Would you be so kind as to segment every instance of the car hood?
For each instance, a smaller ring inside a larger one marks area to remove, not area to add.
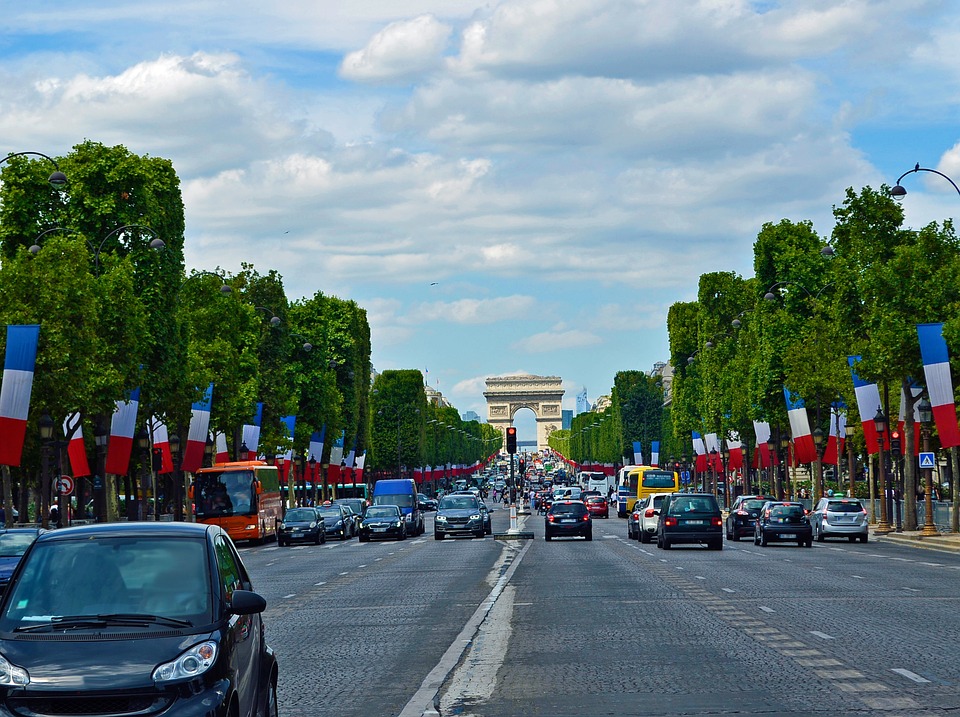
[[[304,521],[298,520],[294,521],[284,520],[283,523],[288,527],[294,526],[297,527],[309,527],[312,522],[320,523],[319,519],[316,521]]]
[[[8,634],[0,642],[0,653],[14,664],[26,669],[30,677],[29,690],[119,690],[135,688],[153,687],[152,672],[159,664],[173,660],[186,649],[211,637],[210,633],[182,635],[179,631],[160,628],[148,629],[134,631],[123,630],[58,633],[14,637]]]
[[[391,525],[401,520],[400,515],[395,517],[377,517],[364,519],[363,525],[367,526],[378,525]]]

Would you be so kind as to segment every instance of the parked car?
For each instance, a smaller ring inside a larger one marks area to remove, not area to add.
[[[365,515],[359,526],[358,533],[359,542],[366,542],[374,538],[381,539],[392,538],[396,540],[404,540],[407,536],[406,525],[399,507],[387,505],[368,507]]]
[[[637,501],[634,506],[634,510],[627,512],[627,533],[628,539],[635,540],[640,540],[639,529],[639,523],[641,512],[641,502]]]
[[[609,505],[606,498],[601,495],[594,495],[588,497],[583,501],[588,511],[592,517],[599,517],[609,519]]]
[[[323,515],[314,507],[296,507],[288,510],[278,527],[277,534],[277,540],[278,546],[286,546],[297,541],[313,542],[316,546],[326,541],[325,523]]]
[[[867,512],[861,501],[856,498],[823,497],[818,502],[809,516],[814,537],[819,543],[828,537],[845,537],[851,542],[859,540],[864,543],[868,542],[868,521]]]
[[[704,544],[714,550],[723,550],[723,523],[720,508],[715,495],[708,493],[671,493],[664,498],[661,504],[657,527],[657,548],[668,549],[677,544]]]
[[[763,506],[772,497],[761,495],[742,495],[737,497],[731,507],[725,522],[725,530],[727,540],[739,541],[740,537],[753,537],[755,529],[756,520]]]
[[[348,506],[330,503],[331,504],[325,504],[317,508],[318,513],[323,517],[326,535],[330,537],[337,537],[341,540],[345,540],[351,537],[355,534],[356,528],[354,522],[354,515]]]
[[[764,505],[755,523],[754,540],[755,545],[766,546],[771,542],[795,542],[800,546],[812,547],[812,529],[804,508],[801,503],[780,501],[768,501]]]
[[[437,512],[434,522],[434,536],[436,540],[442,540],[447,535],[471,535],[478,538],[483,538],[486,533],[483,514],[481,511],[479,498],[469,493],[455,493],[444,496],[439,502]]]
[[[649,543],[656,536],[662,502],[671,493],[655,493],[636,503],[632,515],[637,514],[636,523],[637,539],[642,543]]]
[[[0,661],[3,686],[0,690],[0,707],[6,714],[125,715],[160,713],[170,717],[194,715],[277,715],[277,659],[265,639],[262,616],[267,601],[255,591],[239,554],[225,530],[215,525],[178,522],[94,524],[41,533],[28,549],[13,576],[0,615]]]
[[[545,540],[550,541],[554,537],[573,537],[580,536],[589,541],[592,540],[592,518],[585,504],[578,500],[555,500],[545,516]]]
[[[0,529],[0,594],[5,590],[12,574],[27,549],[37,537],[47,531],[41,528],[11,528],[9,529]]]

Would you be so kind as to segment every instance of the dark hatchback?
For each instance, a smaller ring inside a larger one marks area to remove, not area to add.
[[[41,534],[23,557],[0,604],[0,713],[22,715],[144,716],[149,715],[228,717],[234,715],[276,717],[278,667],[273,651],[267,646],[261,616],[267,602],[257,593],[229,536],[217,526],[181,523],[124,523],[81,526]]]
[[[585,504],[578,500],[555,500],[547,512],[545,518],[545,540],[549,541],[556,537],[572,537],[581,536],[590,542],[592,539],[592,518]]]
[[[16,567],[27,549],[39,535],[48,531],[41,528],[11,528],[9,529],[0,529],[0,592],[4,591]]]
[[[299,507],[288,510],[278,528],[277,535],[278,546],[284,546],[298,541],[311,542],[318,545],[326,542],[325,522],[323,517],[314,507]]]
[[[778,502],[768,501],[763,507],[755,524],[754,537],[754,545],[766,546],[771,542],[795,542],[800,546],[812,547],[813,539],[812,528],[805,510],[802,504],[791,502]]]
[[[677,544],[704,544],[714,550],[723,550],[723,524],[721,512],[716,497],[708,493],[699,494],[675,493],[665,497],[661,505],[656,536],[658,548],[667,549]]]
[[[361,522],[358,531],[359,542],[366,542],[373,538],[380,539],[390,538],[403,541],[406,537],[406,530],[404,518],[398,506],[381,505],[367,507],[365,516]]]
[[[340,504],[331,504],[321,506],[316,509],[319,515],[323,517],[326,535],[332,537],[339,537],[340,540],[345,540],[353,536],[356,531],[356,526],[354,522],[354,514],[350,507]]]
[[[755,495],[743,495],[736,498],[731,507],[725,522],[725,531],[727,540],[739,541],[741,537],[753,538],[756,520],[764,504],[771,500],[771,496]]]

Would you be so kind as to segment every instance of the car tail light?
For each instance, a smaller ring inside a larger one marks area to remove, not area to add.
[[[553,514],[549,514],[547,517],[548,522],[553,522],[555,521],[555,517]]]
[[[719,517],[713,517],[711,520],[711,525],[715,527],[721,527],[722,525],[722,519]]]
[[[665,518],[664,523],[666,527],[672,527],[677,525],[677,518],[673,517],[669,517]]]
[[[648,518],[652,518],[654,515],[654,509],[652,508],[648,508],[644,513],[644,517]]]
[[[743,516],[749,516],[749,512],[745,510],[741,509],[737,509],[739,510],[735,513],[738,515]]]
[[[585,513],[583,517],[583,521],[588,521],[590,520],[590,516],[589,513]]]

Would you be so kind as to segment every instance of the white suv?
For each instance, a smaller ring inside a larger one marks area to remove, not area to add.
[[[637,535],[641,543],[649,543],[656,534],[659,518],[660,507],[664,497],[670,495],[670,493],[655,493],[636,503],[634,508],[634,512],[637,516]]]
[[[834,497],[823,497],[818,502],[809,517],[812,527],[814,538],[820,543],[827,537],[846,537],[851,543],[858,539],[865,544],[868,540],[868,519],[866,509],[858,498]]]

